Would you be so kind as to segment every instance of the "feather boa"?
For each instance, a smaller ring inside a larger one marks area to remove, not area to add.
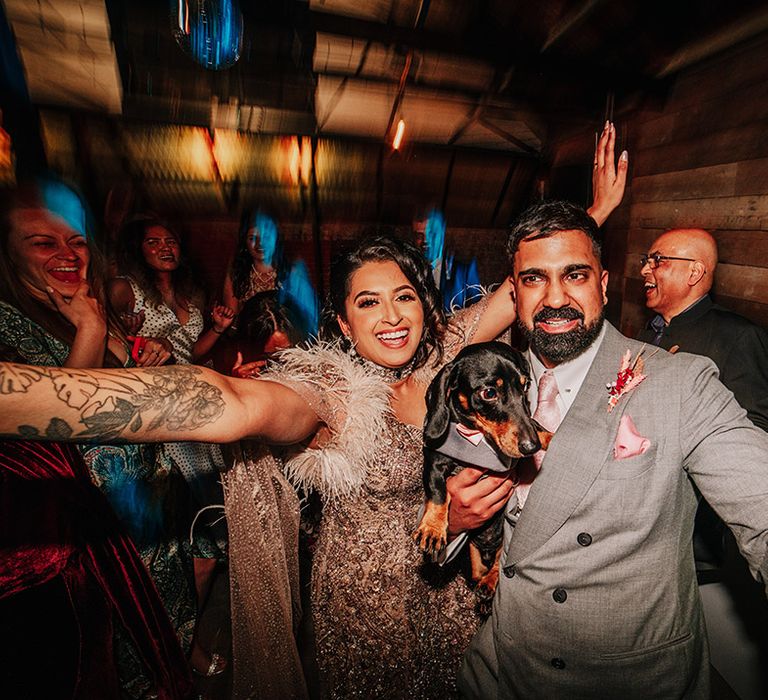
[[[384,430],[384,414],[390,411],[390,390],[386,383],[370,369],[347,354],[335,343],[317,343],[309,349],[292,348],[281,352],[277,361],[262,378],[282,383],[295,390],[312,405],[322,419],[332,416],[331,437],[322,447],[304,447],[298,452],[288,454],[284,468],[286,476],[294,486],[307,490],[317,490],[325,503],[355,496],[366,481],[374,446],[380,443]],[[321,394],[322,406],[318,405],[302,386],[308,385],[312,394]]]

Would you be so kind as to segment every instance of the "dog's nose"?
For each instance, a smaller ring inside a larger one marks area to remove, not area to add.
[[[533,435],[531,438],[527,438],[519,441],[518,445],[520,451],[523,456],[528,456],[536,453],[542,448],[537,436]]]

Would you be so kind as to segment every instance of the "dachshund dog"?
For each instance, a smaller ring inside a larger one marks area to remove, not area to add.
[[[487,342],[466,347],[435,376],[426,393],[427,413],[424,425],[424,463],[423,480],[426,498],[423,517],[413,536],[420,548],[435,561],[447,542],[450,497],[446,487],[446,479],[468,465],[482,467],[499,473],[514,469],[518,458],[532,455],[541,449],[546,449],[552,436],[532,419],[526,396],[526,386],[529,379],[528,364],[522,355],[503,343]],[[478,598],[478,608],[482,614],[488,614],[498,579],[498,564],[501,551],[504,508],[487,522],[470,533],[471,578]]]

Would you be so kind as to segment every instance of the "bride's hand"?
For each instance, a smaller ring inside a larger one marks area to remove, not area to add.
[[[596,221],[601,226],[611,213],[620,203],[623,197],[625,188],[628,168],[628,154],[626,150],[622,152],[616,166],[615,155],[615,147],[616,131],[614,123],[606,122],[605,126],[598,142],[594,156],[592,182],[594,202],[587,211]]]

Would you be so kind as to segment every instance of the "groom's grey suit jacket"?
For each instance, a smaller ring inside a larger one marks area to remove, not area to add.
[[[768,583],[768,435],[752,425],[729,391],[718,380],[715,365],[708,359],[686,354],[674,355],[644,347],[646,379],[609,413],[606,383],[615,380],[622,356],[628,348],[635,356],[644,346],[608,326],[596,357],[574,401],[554,437],[501,560],[503,569],[491,616],[468,649],[461,674],[461,690],[466,697],[489,699],[577,698],[630,699],[708,698],[708,653],[693,560],[691,540],[698,488],[732,529],[755,574]],[[617,460],[612,453],[620,422],[626,414],[651,445],[644,454]]]

